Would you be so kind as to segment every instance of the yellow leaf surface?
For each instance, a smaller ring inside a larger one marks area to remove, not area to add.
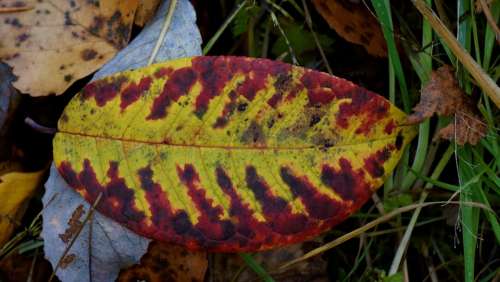
[[[64,0],[35,0],[27,1],[7,0],[2,2],[6,7],[24,5],[26,9],[8,13],[0,13],[0,33],[2,37],[0,47],[0,59],[13,67],[13,72],[18,78],[13,85],[22,92],[37,96],[62,93],[75,81],[97,70],[119,50],[127,44],[138,0],[121,1],[117,0],[102,1]]]
[[[405,145],[416,135],[413,127],[403,125],[406,115],[382,97],[345,80],[319,72],[269,60],[238,57],[201,57],[171,61],[117,74],[89,84],[69,103],[60,119],[54,142],[54,161],[67,183],[92,203],[102,192],[102,199],[96,209],[140,234],[162,241],[180,243],[191,249],[203,248],[215,251],[245,251],[260,250],[295,242],[314,236],[340,222],[360,207],[382,183],[396,165]]]
[[[15,226],[16,221],[20,220],[20,219],[24,213],[24,209],[23,204],[27,202],[34,193],[41,180],[44,170],[36,172],[10,172],[5,174],[0,177],[0,197],[1,201],[0,208],[0,246],[2,246],[9,238]]]

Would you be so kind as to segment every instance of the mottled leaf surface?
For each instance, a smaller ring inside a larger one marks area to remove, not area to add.
[[[138,5],[138,0],[121,1],[117,0],[98,1],[36,0],[23,1],[13,0],[2,0],[1,5],[26,7],[14,12],[0,13],[0,33],[1,37],[0,52],[0,60],[11,66],[18,79],[14,82],[14,86],[22,93],[27,93],[33,96],[44,96],[54,94],[61,94],[74,82],[98,69],[128,43],[136,9]]]
[[[54,158],[56,166],[69,185],[92,203],[101,192],[103,197],[96,209],[138,233],[157,240],[182,244],[191,249],[203,248],[213,251],[250,251],[266,249],[303,240],[314,236],[345,219],[365,202],[397,163],[404,147],[414,135],[413,127],[401,126],[406,116],[383,98],[348,81],[319,72],[268,60],[223,56],[185,58],[118,74],[92,82],[70,102],[60,119],[54,142]]]

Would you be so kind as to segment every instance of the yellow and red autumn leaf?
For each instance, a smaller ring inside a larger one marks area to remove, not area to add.
[[[313,237],[340,222],[359,208],[381,184],[397,163],[404,147],[415,134],[413,127],[402,125],[407,116],[382,97],[345,80],[323,73],[269,60],[222,56],[185,58],[117,74],[89,84],[69,103],[60,119],[54,143],[54,159],[59,171],[68,184],[92,203],[102,194],[97,210],[140,234],[161,241],[178,243],[190,249],[207,249],[213,251],[256,251],[292,243]]]

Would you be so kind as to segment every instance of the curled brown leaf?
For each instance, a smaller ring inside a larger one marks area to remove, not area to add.
[[[365,48],[368,53],[374,56],[383,57],[387,57],[387,49],[384,37],[380,25],[375,17],[367,8],[363,3],[352,3],[348,1],[338,0],[314,0],[313,2],[316,9],[327,22],[331,28],[335,30],[341,37],[350,42],[361,45]]]
[[[463,145],[467,143],[474,145],[486,134],[487,129],[486,125],[478,114],[473,102],[464,92],[459,86],[451,67],[447,65],[445,65],[432,72],[429,82],[425,85],[421,91],[421,100],[413,109],[414,113],[407,117],[407,123],[412,124],[416,124],[421,122],[435,114],[439,116],[454,116],[454,120],[447,126],[439,130],[437,137],[449,140],[455,139],[458,145]]]

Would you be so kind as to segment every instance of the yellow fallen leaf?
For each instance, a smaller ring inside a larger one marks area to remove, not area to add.
[[[240,57],[200,57],[178,59],[120,73],[90,83],[68,104],[58,123],[58,132],[54,139],[54,161],[60,173],[70,186],[92,203],[102,194],[102,198],[95,209],[143,236],[164,242],[181,244],[192,250],[201,249],[224,252],[243,252],[269,249],[311,238],[339,223],[361,207],[395,167],[405,147],[415,135],[414,127],[404,125],[406,115],[382,97],[342,79],[312,70],[268,60]]]
[[[33,96],[43,96],[51,94],[61,94],[75,81],[97,70],[118,51],[127,44],[139,0],[121,1],[117,0],[103,1],[68,1],[64,0],[42,1],[26,1],[25,5],[32,8],[19,11],[0,13],[0,33],[2,37],[0,47],[0,60],[13,67],[13,72],[18,78],[14,83],[15,87],[23,93],[28,93]],[[18,1],[12,0],[6,0],[1,3],[7,6],[15,6]]]
[[[0,246],[2,246],[9,238],[15,226],[15,221],[19,219],[24,213],[25,209],[24,204],[30,199],[38,185],[45,170],[34,172],[11,172],[1,176],[0,179],[0,198],[2,202],[0,206]]]

